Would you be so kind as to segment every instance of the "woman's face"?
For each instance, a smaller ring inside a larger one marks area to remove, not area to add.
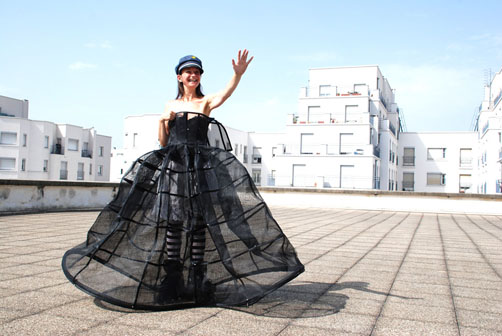
[[[182,82],[184,86],[190,88],[190,87],[197,88],[197,87],[200,83],[201,76],[200,71],[201,70],[195,67],[190,67],[182,70],[181,75],[177,75],[178,81]]]

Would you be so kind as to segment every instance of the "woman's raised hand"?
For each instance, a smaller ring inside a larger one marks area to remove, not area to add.
[[[253,60],[254,56],[249,59],[249,61],[247,60],[249,52],[246,48],[244,51],[239,50],[237,60],[232,59],[232,63],[234,70],[235,74],[240,76],[243,75],[251,61]]]

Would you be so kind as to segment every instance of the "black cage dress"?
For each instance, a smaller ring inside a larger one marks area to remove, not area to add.
[[[267,294],[299,275],[304,269],[293,247],[271,214],[246,169],[231,152],[231,147],[226,131],[219,122],[200,113],[180,112],[169,123],[170,132],[167,147],[144,154],[136,160],[122,179],[117,195],[102,211],[88,232],[86,241],[66,252],[62,261],[62,268],[67,278],[79,288],[100,299],[123,307],[151,310],[177,308],[185,306],[225,306],[253,304]]]

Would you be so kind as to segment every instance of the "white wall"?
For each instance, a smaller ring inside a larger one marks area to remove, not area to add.
[[[22,118],[28,118],[29,104],[28,100],[21,100],[13,98],[2,96],[0,94],[0,113],[6,115]]]
[[[477,132],[403,132],[400,137],[399,159],[401,163],[399,167],[399,186],[402,188],[403,172],[414,172],[415,178],[415,191],[426,192],[438,192],[457,193],[460,191],[459,187],[460,175],[471,175],[472,180],[474,187],[476,184],[476,178],[477,136]],[[415,166],[402,166],[404,147],[410,147],[415,148]],[[427,173],[440,173],[445,174],[445,185],[433,185],[427,184]],[[461,165],[460,158],[460,150],[472,148],[472,164]],[[445,158],[440,157],[436,159],[428,159],[428,150],[434,148],[445,148]],[[468,193],[475,193],[477,188],[473,187],[466,191]]]

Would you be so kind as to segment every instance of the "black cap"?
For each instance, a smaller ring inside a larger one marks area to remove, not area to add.
[[[195,67],[199,69],[201,74],[203,73],[202,63],[200,59],[195,56],[191,55],[188,55],[181,58],[180,59],[178,64],[175,68],[175,71],[177,75],[181,74],[181,70],[185,68],[191,67]]]

